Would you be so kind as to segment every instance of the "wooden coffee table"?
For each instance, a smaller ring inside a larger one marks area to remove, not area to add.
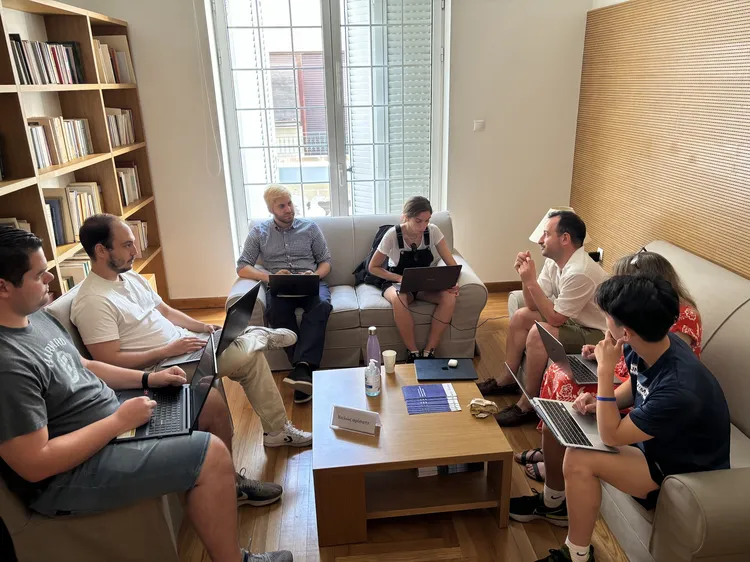
[[[492,509],[499,527],[507,527],[511,476],[512,449],[493,417],[478,420],[469,414],[469,401],[481,396],[474,382],[453,382],[462,410],[458,412],[411,415],[407,413],[401,386],[417,384],[414,365],[398,365],[394,375],[383,375],[383,387],[380,397],[366,397],[364,390],[364,368],[318,371],[314,373],[313,406],[313,467],[319,546],[327,546],[367,541],[367,520],[403,516],[488,508]],[[375,436],[365,435],[330,427],[331,413],[334,404],[379,412],[383,426]],[[479,461],[487,463],[484,471],[418,478],[416,468]]]

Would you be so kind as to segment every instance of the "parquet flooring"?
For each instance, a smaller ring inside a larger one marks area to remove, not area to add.
[[[285,492],[281,501],[271,506],[259,508],[243,507],[239,513],[240,541],[246,546],[252,537],[251,550],[255,552],[282,549],[292,550],[296,562],[420,562],[450,560],[481,562],[534,562],[565,541],[566,530],[538,521],[527,524],[512,522],[507,529],[498,530],[489,512],[477,511],[372,521],[368,523],[368,543],[318,549],[310,449],[263,449],[261,425],[239,385],[226,379],[225,385],[235,426],[234,454],[236,467],[246,467],[249,477],[277,482],[284,486]],[[497,372],[503,365],[508,319],[492,319],[507,314],[507,294],[491,294],[481,319],[491,319],[478,329],[478,343],[481,355],[474,360],[481,379]],[[599,519],[593,541],[599,562],[628,562],[604,521]],[[281,383],[284,373],[276,373],[275,377],[290,417],[295,425],[309,431],[312,423],[312,403],[298,405],[293,403],[291,390]],[[209,562],[208,556],[188,522],[182,526],[179,538],[181,562]],[[540,445],[540,437],[534,425],[530,424],[522,427],[506,429],[506,435],[516,451]],[[519,464],[513,467],[512,495],[528,494],[532,486],[541,491],[543,485],[527,479]],[[201,321],[223,324],[224,311],[220,309],[185,311]],[[512,400],[496,397],[503,406]]]

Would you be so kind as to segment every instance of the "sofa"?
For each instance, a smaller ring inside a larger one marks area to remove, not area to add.
[[[69,516],[50,518],[30,511],[7,487],[0,478],[0,517],[5,523],[12,538],[18,560],[25,562],[45,562],[49,560],[60,562],[97,562],[104,560],[115,562],[151,561],[156,562],[178,562],[177,539],[183,516],[182,497],[176,493],[146,500],[130,506],[101,514],[84,516]],[[75,288],[48,305],[47,310],[67,329],[81,355],[90,358],[77,330],[70,320],[70,308],[79,287]],[[215,386],[223,394],[225,389],[218,379]],[[123,547],[123,537],[127,537],[127,548],[114,548],[115,544]]]
[[[665,478],[655,511],[647,511],[629,496],[603,483],[601,514],[631,562],[745,562],[750,560],[750,428],[750,408],[746,405],[750,394],[750,379],[745,371],[750,363],[750,348],[747,344],[747,328],[750,324],[750,281],[664,241],[655,241],[645,246],[648,250],[661,254],[671,262],[687,289],[696,300],[703,324],[703,344],[702,359],[720,382],[730,409],[731,435],[730,469],[703,473],[675,475]],[[524,304],[522,291],[514,291],[509,298],[509,311],[511,315]]]
[[[396,328],[390,303],[380,295],[380,290],[370,285],[355,286],[352,272],[368,254],[379,225],[399,223],[399,215],[374,215],[370,216],[327,217],[310,219],[319,225],[327,241],[332,257],[332,271],[325,279],[330,285],[333,310],[329,318],[321,367],[326,368],[357,366],[366,354],[367,330],[369,326],[376,326],[381,349],[395,349],[400,360],[405,359],[407,351]],[[474,356],[475,348],[476,325],[487,300],[487,289],[460,254],[454,249],[452,224],[449,212],[434,213],[431,222],[439,227],[456,261],[463,266],[458,283],[460,290],[451,327],[447,329],[436,351],[438,357],[469,358]],[[417,343],[423,347],[428,335],[434,304],[416,300],[410,307],[415,323]],[[227,309],[258,282],[237,278],[226,302]],[[284,370],[292,368],[283,350],[267,351],[267,360],[273,370]],[[266,292],[262,287],[250,322],[254,325],[265,325]],[[299,323],[302,310],[297,309]]]

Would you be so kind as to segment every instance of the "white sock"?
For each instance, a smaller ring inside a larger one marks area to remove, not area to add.
[[[588,562],[590,553],[590,544],[584,547],[575,545],[571,543],[569,537],[566,537],[565,543],[569,550],[572,562]]]
[[[560,506],[566,498],[566,494],[564,490],[560,491],[554,490],[550,488],[545,484],[544,487],[544,503],[546,507],[551,508],[556,508]]]

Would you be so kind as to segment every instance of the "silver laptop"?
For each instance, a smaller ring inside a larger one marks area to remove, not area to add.
[[[519,386],[527,399],[539,416],[550,429],[559,443],[566,447],[586,449],[614,453],[619,453],[618,449],[605,445],[600,438],[595,417],[591,415],[584,415],[577,412],[573,407],[573,403],[532,397],[528,395],[523,384],[506,363],[505,367]]]
[[[567,354],[562,343],[558,340],[538,322],[535,322],[546,351],[550,359],[555,363],[579,385],[598,383],[597,366],[596,361],[587,360],[583,358],[582,354]],[[617,376],[613,376],[614,384],[618,386],[622,382]]]

